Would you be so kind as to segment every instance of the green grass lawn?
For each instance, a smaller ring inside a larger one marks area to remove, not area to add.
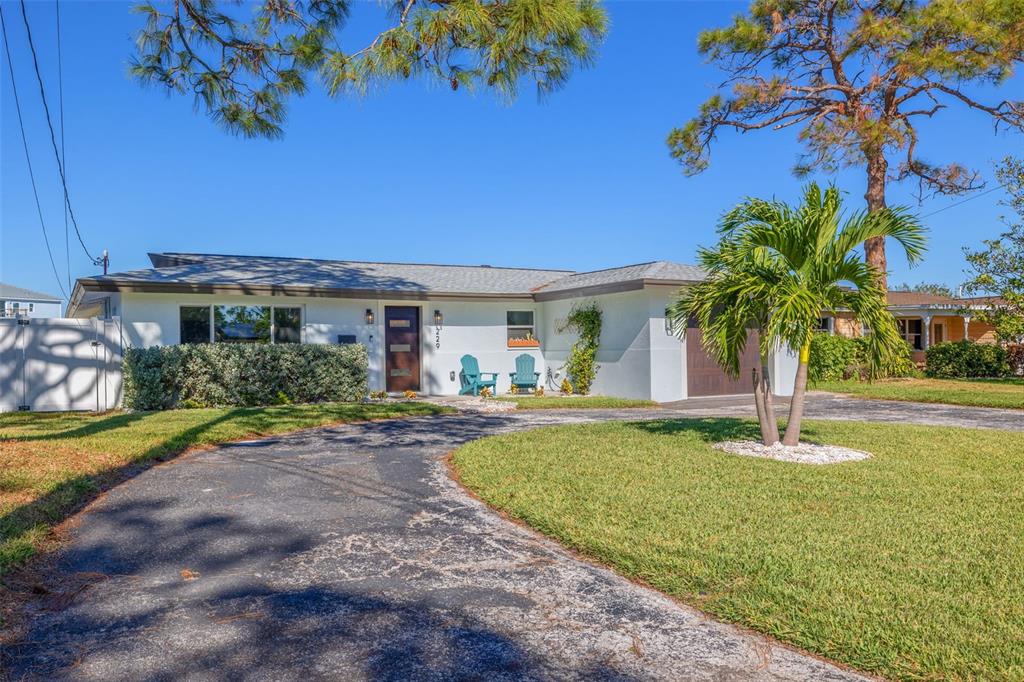
[[[724,419],[558,426],[494,437],[471,443],[454,452],[453,465],[464,484],[491,504],[569,546],[722,619],[740,623],[817,654],[871,673],[908,680],[1024,679],[1024,433],[932,427],[835,422],[808,422],[805,440],[839,444],[875,453],[871,460],[822,467],[727,455],[709,447],[714,440],[757,437],[756,423]]]
[[[299,405],[259,408],[196,409],[145,413],[0,413],[0,576],[32,555],[49,534],[50,529],[99,492],[131,474],[142,463],[171,456],[191,448],[343,422],[432,414],[451,410],[426,403],[408,403]]]
[[[600,396],[548,396],[544,397],[522,396],[502,396],[495,400],[517,403],[517,409],[579,409],[583,408],[602,409],[637,408],[644,408],[657,407],[659,403],[649,400],[620,398]]]
[[[811,390],[820,390],[846,394],[854,397],[973,406],[1024,409],[1024,378],[1007,379],[985,379],[963,380],[941,379],[901,379],[879,380],[874,382],[848,381],[814,383]]]

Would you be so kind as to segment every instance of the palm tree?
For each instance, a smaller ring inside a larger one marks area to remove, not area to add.
[[[910,264],[915,264],[925,252],[925,228],[904,208],[892,208],[876,213],[859,212],[845,219],[838,190],[833,186],[822,192],[816,183],[806,186],[801,205],[794,208],[782,202],[748,199],[727,213],[719,223],[720,244],[699,252],[700,263],[709,272],[706,280],[684,291],[667,311],[677,329],[685,330],[692,317],[702,331],[705,350],[724,370],[736,377],[751,329],[757,332],[761,365],[753,378],[755,401],[764,444],[770,445],[778,441],[767,358],[780,346],[798,350],[799,361],[783,445],[798,444],[805,399],[810,342],[821,314],[849,310],[870,332],[867,337],[872,372],[897,355],[905,344],[886,305],[886,297],[877,272],[856,249],[864,241],[877,237],[890,237],[901,245]]]

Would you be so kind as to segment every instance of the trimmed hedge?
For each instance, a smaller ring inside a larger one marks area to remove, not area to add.
[[[136,410],[159,410],[180,407],[255,406],[276,404],[357,401],[364,398],[368,389],[368,359],[366,349],[363,345],[264,344],[186,344],[182,345],[128,349],[124,356],[124,406]]]
[[[945,342],[930,347],[926,352],[926,375],[935,378],[996,378],[1013,376],[1013,371],[1006,349],[994,344],[985,344],[967,340],[955,342]]]
[[[864,337],[851,338],[827,332],[819,332],[812,337],[808,370],[809,379],[813,382],[820,382],[844,380],[853,377],[868,378],[868,353],[867,342]],[[878,378],[913,376],[917,370],[911,358],[911,347],[907,343],[902,354],[887,365],[879,368]]]

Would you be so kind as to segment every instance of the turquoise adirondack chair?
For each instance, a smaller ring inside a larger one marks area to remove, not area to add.
[[[510,373],[511,385],[519,389],[527,388],[535,390],[541,373],[535,371],[535,358],[531,355],[525,353],[516,357],[515,362],[516,371]]]
[[[471,394],[474,395],[479,395],[480,390],[484,387],[489,387],[493,393],[496,392],[497,373],[484,373],[480,372],[477,359],[474,356],[466,354],[461,359],[462,371],[460,375],[462,386],[458,394],[463,395]]]

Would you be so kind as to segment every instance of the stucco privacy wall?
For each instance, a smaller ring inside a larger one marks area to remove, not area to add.
[[[36,411],[79,410],[107,410],[119,405],[121,397],[121,364],[122,344],[120,319],[30,319],[26,325],[12,319],[0,319],[0,412],[17,410],[23,406]]]

